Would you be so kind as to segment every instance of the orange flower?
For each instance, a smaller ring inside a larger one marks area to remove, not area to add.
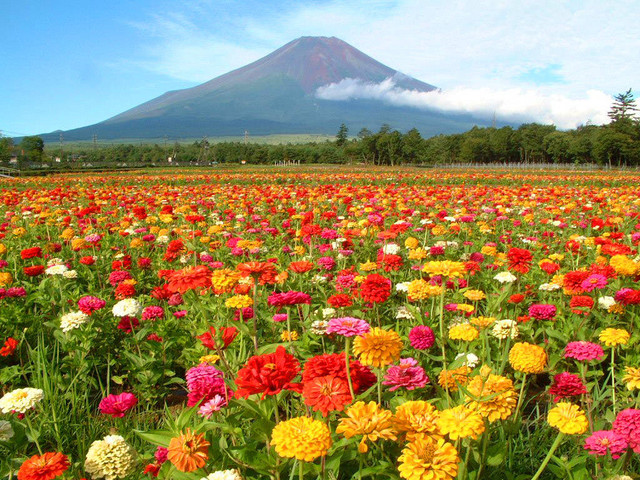
[[[305,261],[296,261],[298,262],[293,262],[289,265],[289,269],[294,272],[297,273],[305,273],[313,269],[315,265],[314,264],[313,262]]]
[[[204,434],[195,434],[188,427],[185,432],[171,439],[168,449],[167,459],[179,470],[183,472],[191,472],[203,467],[208,459],[208,448],[210,443],[204,439]]]
[[[174,292],[185,293],[186,291],[198,288],[207,288],[211,286],[211,270],[206,266],[200,265],[195,267],[188,267],[184,269],[175,271],[167,276],[168,284],[168,290]]]
[[[19,480],[51,480],[63,474],[69,468],[69,462],[67,457],[61,453],[57,452],[47,452],[42,455],[35,455],[23,463],[20,468],[17,476]]]

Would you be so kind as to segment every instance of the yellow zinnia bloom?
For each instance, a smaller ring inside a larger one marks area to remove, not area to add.
[[[547,420],[550,425],[556,428],[562,433],[573,435],[576,434],[580,435],[586,432],[588,427],[588,421],[582,409],[568,402],[559,402],[553,409],[549,411]]]
[[[301,461],[306,461],[311,462],[318,458],[326,455],[332,444],[330,430],[326,424],[310,417],[298,417],[278,423],[273,429],[271,442],[279,456],[290,458],[295,458]]]
[[[354,343],[354,351],[363,365],[378,367],[386,366],[399,360],[403,345],[402,341],[398,333],[392,330],[383,330],[382,328],[374,327],[367,333],[362,336],[356,337]]]
[[[525,342],[519,342],[514,344],[509,353],[509,361],[514,370],[528,374],[538,374],[543,372],[547,362],[547,355],[544,349],[539,346]]]
[[[422,271],[432,276],[436,275],[440,275],[452,278],[464,276],[466,270],[463,262],[443,261],[432,261],[425,264]]]
[[[422,300],[430,298],[441,295],[443,290],[442,286],[437,285],[433,285],[423,279],[417,279],[409,282],[407,293],[408,297],[411,301]]]
[[[484,432],[485,428],[484,422],[480,414],[464,405],[461,405],[456,407],[447,409],[441,411],[437,421],[438,426],[443,434],[448,435],[451,440],[456,440],[460,438],[471,438],[475,440]]]
[[[404,243],[405,247],[411,250],[413,250],[417,248],[418,247],[420,243],[418,239],[414,237],[408,237],[405,241]]]
[[[13,282],[13,277],[11,273],[9,272],[0,272],[0,286],[4,287],[7,286],[11,285]]]
[[[480,328],[485,328],[492,324],[497,319],[494,317],[489,317],[480,316],[476,317],[473,317],[469,319],[470,323]]]
[[[236,295],[229,298],[225,301],[225,306],[229,308],[242,309],[253,305],[253,301],[251,297],[247,295]]]
[[[399,463],[398,470],[401,477],[407,480],[449,480],[456,477],[460,460],[458,453],[453,445],[441,439],[437,441],[427,437],[410,443],[402,450],[402,454],[398,459]]]
[[[599,340],[603,343],[608,347],[614,347],[618,345],[626,345],[630,337],[630,333],[623,329],[607,328],[602,331],[599,336]]]
[[[413,441],[424,436],[428,436],[436,440],[442,438],[442,434],[438,426],[437,421],[439,413],[433,405],[425,401],[407,401],[398,407],[394,419],[394,426],[399,433],[405,433],[407,441]]]
[[[366,404],[360,400],[346,410],[347,417],[340,419],[340,423],[336,429],[336,433],[343,434],[347,439],[357,435],[363,435],[357,450],[361,453],[366,453],[368,450],[367,440],[374,442],[379,439],[392,440],[396,440],[395,431],[393,427],[392,412],[381,408],[373,401]]]
[[[628,390],[640,389],[640,368],[628,367],[628,366],[624,368],[626,373],[623,378],[623,382],[625,383]]]
[[[466,298],[471,301],[477,301],[485,299],[486,297],[485,293],[480,290],[468,290],[462,295]]]
[[[465,324],[454,325],[449,330],[449,339],[454,340],[473,341],[479,337],[479,332],[475,327],[470,324]]]
[[[468,376],[471,372],[471,368],[467,366],[463,366],[452,370],[442,370],[439,375],[438,380],[439,385],[443,388],[453,392],[457,391],[459,385],[467,385],[469,378]]]
[[[497,420],[503,420],[509,417],[512,413],[516,406],[518,394],[513,387],[513,382],[508,378],[490,373],[490,369],[483,368],[480,375],[476,375],[467,386],[467,390],[470,395],[466,397],[469,408],[475,410],[481,415],[486,418],[492,423]]]

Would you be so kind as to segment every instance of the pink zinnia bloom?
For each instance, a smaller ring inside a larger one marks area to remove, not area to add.
[[[619,412],[613,423],[613,431],[615,432],[625,439],[629,446],[636,453],[640,453],[640,410],[636,409],[626,409]]]
[[[418,365],[417,361],[412,358],[401,359],[399,365],[393,365],[389,367],[385,375],[385,379],[382,385],[391,385],[390,391],[396,390],[402,387],[411,390],[424,387],[430,380],[422,367]]]
[[[234,320],[236,321],[240,321],[241,319],[246,322],[248,320],[252,319],[254,316],[254,311],[252,307],[246,307],[244,308],[235,310],[234,315]]]
[[[87,315],[91,315],[95,311],[99,310],[105,307],[106,303],[105,301],[99,298],[92,296],[84,296],[78,300],[78,306],[81,311]]]
[[[124,417],[125,413],[136,405],[138,401],[135,395],[126,392],[118,395],[111,394],[101,400],[99,407],[101,413],[109,415],[113,417]]]
[[[604,357],[604,352],[601,346],[592,342],[582,341],[568,343],[565,349],[564,358],[572,358],[581,361],[599,360]]]
[[[445,310],[450,311],[456,311],[457,309],[457,303],[453,303],[449,304],[446,304],[444,307]]]
[[[288,314],[284,313],[285,314],[280,313],[278,314],[274,314],[273,317],[273,321],[276,322],[283,322],[287,321],[288,317]]]
[[[612,431],[600,430],[602,431],[596,431],[590,436],[586,438],[584,447],[590,455],[603,456],[610,452],[613,459],[617,459],[625,452],[628,447],[627,442],[624,437]]]
[[[335,267],[336,261],[331,257],[320,257],[317,262],[319,266],[325,270],[331,270]]]
[[[164,317],[164,308],[157,306],[149,306],[143,309],[142,316],[142,320],[155,320]]]
[[[360,336],[370,332],[370,325],[364,320],[351,317],[342,317],[330,319],[326,330],[327,334],[331,334],[336,333],[345,337]]]
[[[587,393],[586,388],[578,375],[567,372],[563,372],[554,376],[553,382],[549,390],[549,394],[555,396],[554,401],[557,402],[564,398],[581,395]]]
[[[545,304],[534,304],[529,307],[529,316],[535,319],[540,320],[553,320],[557,312],[557,309],[555,305]]]
[[[599,274],[593,274],[588,277],[580,284],[581,288],[587,292],[590,292],[596,289],[600,289],[604,288],[607,284],[607,277],[603,275]]]
[[[83,239],[87,242],[94,245],[100,242],[101,238],[102,238],[100,234],[89,234]]]
[[[182,310],[174,312],[174,317],[178,318],[182,318],[186,316],[187,315],[187,311],[185,310]]]
[[[168,450],[166,447],[158,446],[154,455],[154,456],[156,460],[159,464],[162,464],[167,461],[167,458]]]
[[[211,399],[203,403],[202,404],[197,412],[203,417],[209,419],[213,414],[215,412],[219,411],[223,407],[227,405],[227,400],[223,397],[219,395],[214,395]]]
[[[434,345],[435,341],[435,336],[433,331],[430,327],[423,325],[419,325],[414,327],[413,327],[409,334],[409,338],[411,345],[414,349],[420,350],[424,350],[428,349]]]
[[[303,292],[295,291],[289,291],[287,292],[279,293],[275,293],[271,294],[268,298],[268,305],[278,307],[295,305],[300,304],[311,304],[311,296]]]
[[[117,270],[119,271],[114,271],[110,274],[109,278],[109,282],[112,287],[115,287],[124,281],[132,278],[131,274],[125,270]]]
[[[222,372],[210,365],[203,363],[196,367],[189,369],[186,374],[187,387],[189,391],[187,405],[191,407],[196,405],[200,402],[206,403],[217,395],[227,399],[234,393],[225,384]]]

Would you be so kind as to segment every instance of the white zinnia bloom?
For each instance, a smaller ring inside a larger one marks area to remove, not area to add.
[[[142,306],[137,300],[130,298],[119,301],[119,302],[113,306],[112,312],[114,316],[119,317],[131,316],[132,317],[138,316],[142,311]]]
[[[69,270],[62,273],[63,277],[69,279],[74,279],[78,277],[78,274],[76,270]]]
[[[310,328],[310,331],[314,334],[318,335],[322,335],[326,334],[326,330],[328,326],[328,321],[326,320],[315,320],[312,324]]]
[[[242,480],[240,473],[236,469],[232,470],[217,471],[210,474],[206,477],[204,477],[200,480]]]
[[[322,309],[322,314],[323,318],[331,318],[335,316],[336,312],[337,311],[333,308],[329,307]]]
[[[505,339],[510,336],[512,340],[513,339],[517,338],[519,334],[519,329],[516,321],[508,319],[499,320],[494,323],[491,332],[493,336],[499,339]]]
[[[20,388],[7,393],[0,400],[0,413],[7,414],[13,412],[24,413],[33,408],[43,399],[44,395],[43,390],[34,388]]]
[[[455,358],[456,360],[460,358],[465,357],[464,361],[463,362],[463,366],[467,366],[471,368],[475,368],[478,364],[479,363],[479,359],[475,354],[471,353],[459,353]]]
[[[89,315],[88,315],[81,311],[76,311],[65,314],[61,318],[60,325],[63,332],[65,333],[78,328],[89,320]]]
[[[397,292],[408,292],[408,287],[410,283],[411,282],[399,282],[401,283],[397,283],[395,287]]]
[[[613,306],[617,303],[616,302],[614,298],[610,296],[603,296],[598,299],[598,306],[603,309],[608,310]]]
[[[394,243],[390,243],[386,245],[382,249],[384,254],[392,254],[394,255],[398,253],[400,249],[400,246]]]
[[[169,242],[170,240],[169,236],[163,235],[156,237],[156,243],[161,244],[165,244]]]
[[[539,286],[539,290],[546,291],[553,291],[557,290],[561,288],[561,286],[553,283],[544,283]]]
[[[62,264],[57,264],[59,265],[53,265],[48,267],[44,272],[48,275],[64,275],[64,273],[68,271],[68,267],[67,266]]]
[[[511,283],[517,280],[517,277],[515,276],[511,273],[507,271],[503,272],[501,272],[494,276],[493,279],[501,283]]]
[[[127,477],[132,472],[135,465],[136,452],[120,435],[108,435],[102,440],[93,441],[87,453],[84,466],[86,472],[90,474],[92,478],[96,479],[103,478],[106,480],[114,480]]]
[[[396,312],[396,319],[413,319],[413,316],[406,306],[399,306]]]

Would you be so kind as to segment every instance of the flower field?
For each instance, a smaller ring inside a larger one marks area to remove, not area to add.
[[[441,172],[337,167],[284,173],[276,169],[107,174],[0,180],[0,478],[26,480],[79,479],[383,479],[429,480],[468,479],[640,479],[640,175],[632,173],[528,172]]]

